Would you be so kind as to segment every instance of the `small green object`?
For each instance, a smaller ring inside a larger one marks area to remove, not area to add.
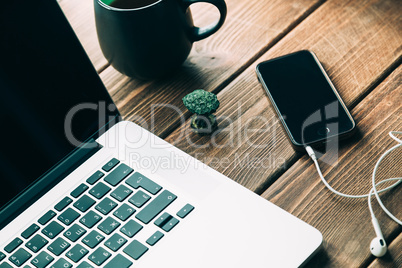
[[[216,130],[217,126],[216,116],[212,114],[217,110],[220,104],[215,94],[206,91],[201,89],[198,89],[188,94],[183,98],[183,103],[190,112],[195,113],[191,118],[191,126],[195,132],[201,135],[210,134]]]

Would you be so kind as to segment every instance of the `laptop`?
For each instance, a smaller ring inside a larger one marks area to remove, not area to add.
[[[0,89],[1,138],[0,171],[0,267],[96,267],[117,268],[134,267],[143,268],[166,267],[184,268],[207,267],[297,267],[305,264],[322,245],[322,234],[314,228],[171,145],[136,124],[121,120],[121,116],[56,1],[39,0],[35,1],[5,1],[0,12]]]

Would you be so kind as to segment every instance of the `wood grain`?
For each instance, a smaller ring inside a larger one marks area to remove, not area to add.
[[[218,92],[227,82],[237,75],[258,56],[292,28],[301,20],[315,9],[320,2],[308,0],[301,1],[294,0],[284,2],[280,0],[264,1],[254,0],[250,1],[236,0],[227,1],[228,11],[227,19],[223,27],[216,34],[200,42],[196,42],[188,59],[177,73],[168,78],[151,82],[146,82],[128,78],[118,73],[111,66],[101,73],[101,77],[125,118],[139,123],[156,134],[163,137],[179,125],[181,118],[185,119],[190,115],[184,108],[181,99],[188,93],[198,88]],[[199,12],[198,7],[203,10],[209,7],[196,5],[193,9],[193,16],[197,18],[197,25],[205,25],[217,18],[213,9],[208,12]],[[161,106],[155,108],[155,104],[169,104],[169,108]],[[178,108],[178,110],[173,109],[170,105]]]
[[[250,189],[258,193],[264,190],[299,157],[286,139],[273,110],[269,105],[266,94],[257,81],[255,73],[255,65],[264,60],[302,49],[309,49],[315,52],[325,67],[347,106],[352,107],[369,92],[376,83],[383,78],[401,57],[402,31],[396,26],[401,20],[400,13],[402,8],[394,1],[366,1],[362,6],[360,1],[329,1],[324,4],[246,70],[217,95],[222,104],[217,113],[220,123],[221,132],[209,137],[200,137],[190,131],[188,121],[170,135],[166,140],[195,157]],[[379,14],[385,16],[388,20],[383,20]]]
[[[60,0],[59,4],[66,16],[83,46],[96,69],[100,72],[101,71],[108,66],[108,63],[101,52],[97,37],[95,23],[93,3],[93,0]]]
[[[398,268],[402,267],[402,253],[401,255],[402,247],[402,234],[398,234],[400,235],[395,239],[394,239],[390,245],[388,245],[388,252],[385,256],[381,258],[377,258],[370,264],[369,268],[377,268],[381,267],[386,268]]]
[[[322,232],[324,239],[324,246],[322,252],[308,264],[312,267],[366,267],[373,259],[368,247],[375,236],[367,203],[367,199],[349,199],[337,196],[325,188],[319,177],[311,160],[305,155],[281,176],[262,196],[296,216],[312,225]],[[376,162],[385,151],[397,144],[387,134],[390,130],[402,130],[402,67],[399,67],[377,88],[366,97],[352,112],[356,120],[359,133],[344,146],[338,153],[328,153],[321,158],[320,163],[324,175],[330,185],[341,192],[351,194],[361,194],[368,193],[371,187],[371,175]],[[378,171],[376,181],[386,178],[401,176],[402,149],[397,149],[385,158]],[[379,221],[386,241],[390,244],[393,238],[400,234],[402,228],[385,214],[374,200],[373,202],[374,213]],[[402,218],[401,202],[402,186],[382,195],[382,200],[389,210],[393,212],[397,218]],[[395,258],[400,258],[401,249]]]

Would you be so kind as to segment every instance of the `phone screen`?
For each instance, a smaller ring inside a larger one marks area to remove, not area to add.
[[[297,146],[301,146],[321,141],[353,130],[355,124],[346,107],[345,107],[328,77],[318,61],[310,51],[301,51],[261,63],[257,67],[257,73],[262,84],[266,90],[271,101],[274,107],[281,118],[282,122],[292,141]]]

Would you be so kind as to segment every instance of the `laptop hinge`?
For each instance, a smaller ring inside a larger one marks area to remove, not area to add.
[[[103,147],[93,139],[91,140],[72,153],[68,156],[54,168],[38,179],[34,183],[27,187],[25,191],[6,204],[0,212],[0,230],[41,197],[74,170]]]

